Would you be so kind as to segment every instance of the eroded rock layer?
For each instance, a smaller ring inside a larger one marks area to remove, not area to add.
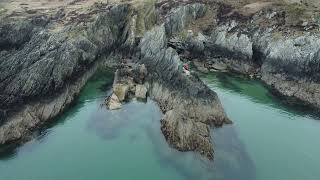
[[[145,99],[147,95],[157,101],[165,114],[161,123],[161,129],[170,145],[182,151],[189,151],[194,150],[211,159],[213,158],[213,147],[210,135],[210,126],[220,126],[231,121],[226,116],[216,94],[212,91],[196,77],[192,75],[188,76],[181,71],[181,61],[175,49],[168,47],[168,39],[183,30],[186,26],[205,14],[206,6],[201,3],[188,2],[174,7],[166,11],[160,8],[156,10],[154,3],[142,3],[138,1],[127,3],[120,3],[116,5],[95,4],[82,13],[62,9],[48,16],[31,16],[16,22],[6,21],[0,24],[0,46],[1,50],[0,65],[0,105],[1,113],[0,144],[8,144],[26,139],[31,135],[32,131],[38,128],[47,121],[61,113],[67,106],[71,104],[91,75],[100,67],[114,64],[120,68],[116,71],[113,93],[106,101],[108,108],[113,109],[121,108],[121,103],[131,97]],[[116,61],[110,59],[118,55],[123,58]]]
[[[36,17],[15,22],[8,21],[0,24],[0,89],[0,117],[1,121],[0,134],[0,144],[10,143],[30,135],[33,129],[37,129],[43,123],[61,113],[74,99],[89,78],[95,71],[101,62],[104,55],[113,50],[115,45],[119,43],[119,38],[122,34],[122,30],[126,24],[127,15],[130,10],[128,5],[120,5],[105,10],[97,14],[93,14],[88,18],[86,23],[75,22],[56,30],[51,30],[50,27],[55,26],[50,21],[50,17],[42,17],[40,22]]]
[[[220,126],[231,121],[226,116],[216,94],[212,91],[195,75],[182,74],[182,61],[192,60],[197,68],[203,72],[231,70],[259,78],[281,95],[293,98],[320,109],[319,60],[320,49],[319,26],[312,8],[308,14],[300,9],[297,13],[295,4],[278,3],[274,1],[266,2],[257,2],[253,0],[248,4],[240,2],[230,6],[229,1],[211,0],[163,0],[146,2],[136,0],[112,4],[93,3],[85,8],[77,7],[77,3],[71,3],[66,7],[46,12],[29,9],[24,14],[0,10],[0,144],[9,144],[26,138],[42,124],[58,115],[71,104],[88,79],[99,67],[115,65],[120,66],[119,70],[130,67],[121,65],[132,63],[133,71],[118,75],[113,88],[114,94],[106,101],[110,109],[121,108],[121,103],[127,99],[128,95],[144,99],[148,95],[158,102],[164,114],[161,124],[161,130],[170,145],[182,151],[194,150],[211,159],[213,158],[212,140],[209,134],[210,126]],[[133,67],[145,66],[146,71],[142,74]],[[116,60],[116,56],[123,57]]]
[[[232,123],[226,116],[217,95],[206,86],[201,80],[194,76],[188,76],[182,73],[180,58],[175,50],[167,46],[167,39],[164,26],[158,26],[146,33],[139,46],[141,51],[139,62],[146,64],[151,77],[150,96],[159,103],[162,110],[165,114],[161,122],[161,129],[169,143],[176,148],[183,151],[188,151],[193,150],[197,151],[211,159],[213,158],[213,148],[211,140],[209,126],[220,126],[226,123]]]
[[[316,19],[317,13],[313,11],[311,5],[308,10],[305,4],[281,4],[271,1],[266,3],[261,2],[257,2],[240,6],[233,6],[221,3],[213,3],[207,6],[210,12],[203,18],[187,28],[192,32],[183,36],[177,36],[170,40],[171,46],[183,52],[179,55],[189,58],[194,59],[194,65],[202,72],[229,70],[259,78],[264,82],[275,92],[279,95],[285,96],[287,100],[293,99],[295,103],[307,105],[320,109],[319,78],[319,51],[320,53],[319,44],[319,24]]]

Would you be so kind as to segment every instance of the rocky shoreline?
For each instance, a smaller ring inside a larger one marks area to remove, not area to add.
[[[115,77],[115,81],[113,85],[113,94],[108,98],[106,103],[110,110],[120,108],[122,102],[132,94],[138,95],[142,94],[144,99],[146,94],[157,102],[164,115],[161,121],[161,129],[168,143],[173,147],[181,151],[196,151],[209,159],[214,159],[214,151],[210,133],[210,127],[219,127],[223,125],[232,123],[227,117],[218,98],[217,94],[212,91],[196,76],[189,76],[185,74],[180,70],[179,65],[181,61],[175,50],[167,46],[167,38],[165,25],[159,25],[146,32],[139,45],[139,50],[135,62],[142,65],[132,64],[136,67],[124,66],[117,71]],[[141,94],[141,89],[144,89]]]
[[[0,34],[0,145],[6,145],[26,140],[34,130],[64,111],[74,100],[91,75],[99,68],[113,64],[119,67],[113,87],[114,94],[105,101],[110,109],[121,108],[121,103],[129,96],[144,98],[148,96],[157,102],[164,114],[161,124],[161,129],[168,143],[173,147],[181,151],[196,151],[210,159],[214,159],[214,150],[210,133],[210,127],[219,126],[230,123],[215,92],[211,90],[194,74],[188,76],[181,71],[182,63],[191,60],[198,69],[204,72],[229,70],[259,78],[282,95],[300,100],[308,104],[320,109],[319,60],[320,42],[316,23],[309,21],[293,25],[284,6],[272,3],[252,4],[244,6],[246,11],[218,1],[189,0],[185,1],[177,0],[153,1],[149,3],[137,0],[112,4],[95,3],[87,7],[72,11],[67,8],[59,10],[49,15],[41,14],[29,15],[20,21],[11,16],[1,17]],[[111,63],[114,54],[123,58]]]
[[[118,41],[120,33],[116,28],[122,28],[125,16],[126,6],[120,6],[100,15],[94,20],[86,25],[71,25],[64,27],[61,31],[55,32],[45,29],[51,24],[45,24],[38,26],[35,21],[37,17],[33,17],[31,20],[19,21],[15,23],[7,22],[1,25],[1,44],[6,44],[7,49],[1,49],[1,81],[0,85],[1,91],[0,99],[1,115],[0,140],[0,144],[9,144],[20,140],[31,135],[33,129],[37,129],[42,124],[60,114],[70,104],[71,104],[91,75],[95,72],[99,65],[101,57],[110,52]],[[27,28],[30,28],[30,34],[25,33]],[[48,18],[45,22],[49,22]],[[50,17],[43,17],[43,19]]]
[[[204,15],[206,5],[197,3],[189,3],[169,11],[168,15],[155,17],[155,4],[122,3],[115,5],[102,5],[96,6],[86,14],[86,19],[81,19],[81,23],[72,21],[58,30],[51,17],[41,17],[44,23],[36,21],[36,17],[14,23],[8,21],[2,24],[0,29],[2,49],[1,64],[1,114],[2,123],[0,130],[0,144],[7,145],[27,140],[35,129],[64,111],[67,106],[72,103],[88,79],[102,63],[107,66],[109,62],[102,60],[111,53],[120,55],[136,64],[144,64],[150,73],[148,75],[148,94],[156,100],[166,114],[162,122],[162,130],[168,142],[174,147],[182,151],[194,150],[213,160],[213,148],[211,138],[209,134],[209,126],[232,122],[226,116],[216,94],[209,89],[197,78],[184,76],[179,70],[180,60],[174,49],[167,47],[167,37],[181,30],[195,19]],[[145,96],[146,86],[137,84],[133,88],[141,90],[136,92],[135,96]],[[126,94],[119,95],[115,93],[109,100],[121,102],[126,98]],[[122,90],[129,92],[125,86],[116,86],[116,79],[113,91]],[[160,94],[152,87],[162,87],[167,94]],[[30,28],[30,34],[19,37],[26,29]],[[148,17],[139,14],[140,7],[144,10]],[[188,114],[180,115],[182,109],[189,109]],[[123,62],[119,61],[114,63],[121,66]],[[203,108],[191,114],[197,108]],[[158,21],[160,25],[154,25]],[[134,47],[139,43],[138,47]]]
[[[293,25],[286,7],[275,4],[256,4],[248,5],[247,10],[253,12],[249,14],[244,13],[239,9],[224,5],[212,5],[210,17],[216,20],[208,23],[204,29],[206,31],[200,31],[192,26],[189,27],[191,32],[184,37],[178,37],[170,40],[172,46],[180,50],[180,56],[192,61],[196,68],[200,71],[206,73],[210,71],[231,71],[236,73],[245,74],[253,78],[261,79],[270,89],[273,92],[279,96],[285,97],[289,102],[311,107],[318,111],[320,110],[319,77],[319,38],[319,24],[313,19],[308,19],[303,22],[298,21]],[[253,7],[260,5],[258,10]]]

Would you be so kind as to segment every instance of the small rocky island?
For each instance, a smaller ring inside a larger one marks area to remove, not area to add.
[[[111,109],[120,109],[123,103],[133,98],[145,99],[148,97],[156,101],[164,115],[161,121],[161,131],[170,146],[181,151],[196,151],[210,160],[214,159],[214,146],[210,131],[214,128],[233,123],[227,116],[216,93],[209,89],[198,77],[198,72],[207,73],[211,71],[228,71],[245,75],[262,80],[274,93],[290,102],[306,105],[319,111],[320,105],[319,79],[320,48],[318,4],[312,0],[299,3],[286,0],[280,2],[272,0],[268,1],[196,0],[122,0],[96,1],[92,0],[40,1],[31,0],[26,3],[20,0],[6,0],[0,4],[0,147],[22,144],[32,138],[32,133],[50,121],[70,107],[91,75],[99,69],[116,68],[112,95],[106,98],[105,107]],[[190,64],[197,70],[185,73],[183,64]]]

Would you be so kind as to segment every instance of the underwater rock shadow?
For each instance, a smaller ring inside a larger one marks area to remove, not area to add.
[[[150,118],[146,118],[148,121],[152,119],[153,116],[157,116],[159,110],[157,106],[152,100],[148,99],[147,101],[143,101],[133,100],[122,105],[122,108],[117,110],[108,110],[105,105],[100,105],[97,111],[91,114],[90,118],[88,122],[87,127],[89,131],[93,131],[95,133],[100,137],[107,140],[111,140],[117,138],[122,135],[127,128],[135,126],[147,126],[149,122],[142,122],[145,118],[140,117],[146,117],[150,116]],[[136,134],[131,134],[129,138],[136,139],[140,136]],[[147,113],[151,113],[151,115]],[[103,103],[103,101],[100,102]]]
[[[233,93],[237,93],[242,95],[254,102],[257,103],[269,106],[273,108],[279,109],[287,114],[297,114],[300,116],[308,116],[317,120],[320,120],[320,111],[317,111],[303,104],[299,105],[298,103],[290,103],[287,98],[277,95],[273,93],[272,89],[259,80],[241,76],[236,74],[230,73],[219,72],[215,73],[211,73],[201,77],[201,78],[210,88],[210,84],[216,84],[220,89],[227,90]],[[238,85],[233,82],[234,81],[240,83],[245,84],[251,88],[257,88],[252,92],[242,88]],[[217,82],[212,81],[212,78],[217,80]],[[254,92],[258,91],[258,93]]]
[[[210,161],[201,157],[198,153],[190,152],[180,152],[170,147],[165,140],[159,128],[160,122],[154,121],[146,130],[148,136],[154,144],[154,151],[161,165],[165,168],[169,167],[174,169],[187,180],[192,180],[196,179],[203,180],[228,180],[232,179],[247,180],[255,180],[256,172],[255,166],[241,141],[238,137],[233,126],[231,125],[218,128],[221,130],[214,129],[214,136],[215,156],[213,161]]]

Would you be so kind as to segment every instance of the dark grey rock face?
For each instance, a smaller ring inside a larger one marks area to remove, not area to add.
[[[32,21],[20,22],[16,24],[3,24],[0,30],[1,37],[0,44],[10,44],[5,49],[1,49],[0,64],[0,106],[3,125],[0,128],[0,143],[2,144],[20,139],[30,133],[30,130],[61,113],[73,100],[87,80],[97,67],[99,56],[112,51],[121,34],[121,30],[126,22],[128,7],[127,5],[119,5],[106,12],[97,15],[94,21],[89,23],[85,26],[73,24],[65,27],[57,32],[49,30],[45,27],[41,27],[34,25]]]
[[[123,23],[125,14],[116,8],[107,14],[102,14],[98,16],[95,22],[91,23],[87,29],[83,27],[76,27],[70,26],[57,33],[53,33],[45,29],[39,30],[35,32],[29,41],[21,49],[8,51],[1,57],[1,72],[0,76],[1,102],[0,107],[5,108],[9,108],[14,104],[19,102],[24,103],[24,99],[28,99],[45,95],[49,95],[60,90],[70,80],[80,75],[88,69],[96,59],[97,55],[103,51],[109,51],[115,43],[120,31],[118,30]],[[28,39],[25,37],[15,40],[19,42]],[[19,38],[20,31],[10,33],[16,33]],[[112,15],[114,12],[116,15]],[[117,16],[117,19],[113,17]],[[121,16],[123,19],[119,19]],[[13,42],[13,44],[18,42]]]
[[[215,70],[215,65],[222,65],[233,71],[258,77],[279,94],[291,98],[320,109],[320,96],[319,92],[320,70],[320,58],[319,54],[320,50],[320,37],[317,31],[310,30],[310,31],[298,29],[294,27],[286,27],[283,23],[283,17],[280,12],[269,10],[262,10],[257,13],[247,17],[233,15],[229,13],[217,12],[216,17],[219,24],[211,29],[210,33],[194,35],[191,39],[170,39],[171,45],[188,52],[193,56],[197,56],[201,59],[207,57],[206,66]]]
[[[33,21],[22,23],[18,25],[12,24],[4,25],[0,30],[0,44],[11,44],[5,49],[1,49],[0,66],[0,116],[3,120],[0,129],[0,144],[4,144],[14,142],[24,138],[31,134],[32,130],[37,128],[46,121],[53,118],[64,110],[75,98],[88,79],[100,64],[100,56],[106,55],[113,50],[128,57],[132,55],[137,63],[144,64],[139,70],[125,71],[119,70],[116,77],[114,88],[114,95],[120,100],[115,108],[122,106],[119,102],[124,100],[130,93],[143,98],[148,94],[157,101],[165,114],[161,124],[161,129],[170,145],[182,151],[196,151],[213,160],[213,147],[210,132],[210,126],[219,126],[231,122],[226,116],[217,95],[206,86],[200,79],[192,75],[188,76],[182,73],[182,64],[176,50],[167,46],[169,37],[184,29],[189,23],[204,15],[206,9],[204,4],[195,3],[172,9],[166,19],[164,24],[156,26],[143,35],[146,30],[155,23],[156,17],[152,16],[147,19],[136,14],[130,5],[122,5],[116,6],[105,12],[95,15],[96,17],[86,23],[72,24],[66,26],[61,30],[52,30],[39,20],[35,25]],[[148,7],[148,14],[154,14],[154,7]],[[143,36],[138,46],[135,46],[140,36]],[[21,35],[22,30],[30,33]],[[145,24],[143,29],[139,29],[141,24]]]
[[[0,145],[16,142],[20,140],[28,140],[29,136],[32,135],[32,131],[40,127],[44,123],[49,120],[61,113],[73,102],[75,98],[80,92],[82,88],[90,77],[96,70],[98,64],[97,64],[86,72],[78,79],[72,83],[70,83],[57,95],[52,98],[48,99],[42,98],[37,101],[25,104],[15,113],[6,118],[6,122],[0,128]]]
[[[34,25],[30,22],[32,21],[20,21],[22,22],[12,23],[0,24],[0,50],[3,50],[12,48],[16,48],[22,45],[26,42],[31,38],[34,27]]]
[[[276,39],[274,34],[277,30],[267,29],[265,30],[261,29],[251,32],[251,34],[241,33],[244,31],[242,28],[235,26],[233,32],[229,31],[231,25],[222,25],[213,32],[210,38],[207,49],[210,53],[218,55],[228,59],[225,62],[230,65],[230,68],[242,73],[250,74],[261,73],[262,80],[281,94],[290,97],[296,98],[320,109],[320,95],[318,91],[320,63],[319,50],[320,52],[319,44],[320,46],[319,36],[315,34],[313,35],[304,34],[297,37],[290,36],[286,37],[282,36],[280,39]]]

